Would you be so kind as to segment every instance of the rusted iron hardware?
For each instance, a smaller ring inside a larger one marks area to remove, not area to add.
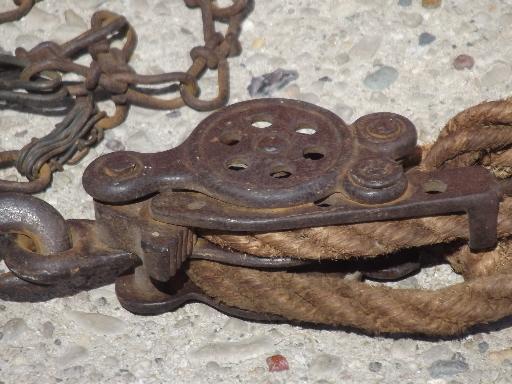
[[[16,7],[14,9],[0,13],[0,23],[3,23],[18,20],[27,14],[32,8],[37,0],[13,0],[13,2]]]
[[[0,231],[23,233],[33,240],[32,250],[18,238],[6,237],[4,257],[10,272],[0,278],[0,297],[13,300],[33,300],[66,294],[115,280],[118,298],[124,307],[135,313],[152,314],[173,310],[189,301],[200,301],[237,316],[263,320],[280,320],[275,317],[243,311],[222,305],[207,296],[187,279],[185,269],[190,260],[201,259],[250,268],[320,270],[327,265],[297,259],[256,257],[218,248],[200,237],[203,230],[217,230],[227,233],[269,231],[439,215],[468,214],[469,247],[477,251],[496,245],[497,213],[502,194],[500,185],[486,169],[479,167],[445,169],[428,172],[407,166],[417,155],[415,126],[405,117],[390,113],[377,113],[364,116],[351,125],[345,124],[339,117],[324,109],[304,102],[281,99],[262,99],[235,104],[211,115],[201,122],[188,139],[178,147],[161,153],[116,152],[100,157],[88,167],[83,177],[83,186],[95,200],[96,222],[64,221],[54,209],[30,196],[8,194],[0,195],[0,210],[4,210]],[[384,265],[376,270],[359,270],[367,277],[378,279],[397,279],[420,268],[418,261],[408,258],[395,265]],[[22,214],[14,215],[9,209],[15,204],[22,207]]]
[[[91,17],[91,29],[61,45],[47,40],[28,51],[22,48],[17,48],[14,55],[0,55],[0,100],[31,108],[38,112],[65,115],[64,119],[46,137],[34,139],[19,151],[0,152],[0,165],[15,165],[19,173],[29,179],[28,183],[0,181],[0,191],[35,193],[47,187],[51,181],[51,173],[61,169],[64,164],[74,164],[86,155],[90,147],[102,139],[104,130],[116,127],[126,119],[131,105],[165,110],[178,108],[185,105],[201,111],[214,110],[226,104],[229,96],[229,75],[228,58],[238,55],[241,49],[238,39],[241,23],[248,11],[248,0],[234,0],[232,5],[220,8],[210,0],[184,0],[187,6],[200,9],[202,13],[204,45],[195,47],[189,52],[193,62],[187,71],[147,75],[137,73],[128,63],[137,46],[137,34],[134,28],[123,16],[107,11],[98,11]],[[201,99],[198,81],[207,69],[216,70],[218,77],[218,91],[216,96],[209,100]],[[14,0],[17,10],[0,14],[0,23],[20,18],[30,10],[35,1]],[[97,103],[108,99],[115,103],[115,112],[111,117],[98,110]],[[227,23],[227,31],[222,34],[216,30],[216,22]],[[90,65],[79,64],[77,60],[86,54],[91,57]],[[62,79],[65,74],[73,74],[82,80],[70,81]],[[177,97],[166,99],[158,95],[178,93]],[[122,42],[122,48],[113,47],[113,43]]]

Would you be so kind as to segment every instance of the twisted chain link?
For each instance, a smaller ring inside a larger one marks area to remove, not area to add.
[[[139,74],[130,66],[129,61],[137,46],[137,32],[124,16],[108,11],[98,11],[92,16],[90,29],[62,44],[46,40],[28,51],[20,47],[15,50],[15,55],[0,55],[0,100],[39,109],[43,112],[52,111],[66,111],[67,115],[49,134],[41,138],[35,138],[20,150],[0,153],[0,165],[15,164],[19,173],[28,179],[29,183],[13,182],[0,182],[0,191],[35,193],[45,189],[51,181],[51,173],[62,169],[64,164],[74,164],[86,155],[89,149],[102,139],[104,130],[116,127],[125,122],[131,105],[153,109],[170,110],[186,106],[201,111],[214,110],[226,104],[229,97],[229,71],[228,58],[240,54],[241,47],[238,39],[242,22],[249,9],[249,0],[234,0],[232,5],[220,8],[211,0],[184,0],[186,6],[201,9],[204,45],[193,47],[190,52],[192,63],[188,70],[150,75]],[[202,99],[198,81],[207,69],[217,71],[218,86],[217,95],[209,100]],[[0,14],[0,23],[17,20],[26,15],[35,4],[35,0],[13,0],[18,8]],[[174,84],[179,83],[179,96],[167,99],[158,97],[142,86]],[[115,112],[110,116],[98,109],[97,102],[110,98],[115,104]],[[85,53],[93,59],[88,66],[76,63]],[[227,29],[224,34],[217,32],[215,22],[227,23]],[[76,81],[63,81],[64,74],[75,74],[82,80]],[[121,48],[113,47],[113,41],[123,41]]]

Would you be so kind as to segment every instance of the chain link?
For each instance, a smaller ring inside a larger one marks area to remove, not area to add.
[[[193,47],[190,52],[193,64],[185,71],[146,75],[137,73],[128,63],[137,46],[137,32],[124,16],[108,11],[98,11],[92,16],[90,29],[62,44],[46,41],[29,50],[17,48],[14,56],[0,54],[0,100],[38,109],[43,112],[54,111],[67,112],[66,117],[46,136],[34,139],[19,151],[0,152],[0,165],[14,162],[19,173],[29,179],[31,183],[0,182],[0,191],[35,193],[45,189],[51,182],[48,167],[52,173],[62,169],[64,164],[74,164],[86,155],[90,147],[102,140],[104,130],[116,127],[125,122],[131,105],[154,109],[169,110],[187,106],[200,111],[214,110],[226,104],[229,97],[229,71],[228,58],[238,55],[241,50],[239,39],[241,24],[249,9],[249,0],[234,0],[232,5],[220,8],[211,0],[184,0],[186,6],[201,9],[204,45]],[[201,99],[198,81],[207,69],[217,70],[218,86],[217,95],[209,100]],[[14,0],[17,10],[0,13],[0,23],[19,19],[28,13],[36,0]],[[168,99],[157,97],[146,86],[162,85],[179,83],[179,95]],[[115,104],[115,112],[110,116],[98,109],[97,102],[110,98]],[[89,54],[92,60],[89,66],[78,64],[77,60],[85,54]],[[81,80],[72,82],[62,80],[65,73],[79,76]],[[224,34],[217,32],[215,22],[227,23],[227,29]],[[121,49],[114,47],[112,43],[119,40],[123,41]]]

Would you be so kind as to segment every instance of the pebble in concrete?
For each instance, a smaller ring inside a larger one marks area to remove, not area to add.
[[[378,362],[370,362],[368,366],[368,369],[372,372],[379,372],[382,368],[382,363]]]
[[[370,89],[376,91],[383,90],[390,87],[398,78],[399,74],[397,70],[393,67],[389,66],[383,66],[376,71],[367,75],[364,80],[364,84]]]
[[[41,326],[41,327],[40,331],[42,336],[46,338],[52,338],[54,333],[55,327],[52,322],[49,321],[45,321]]]
[[[94,313],[89,313],[78,311],[69,311],[64,314],[67,318],[77,323],[78,326],[85,330],[100,334],[119,334],[124,332],[126,328],[126,323],[120,319],[110,316]]]
[[[433,34],[426,32],[424,32],[420,34],[418,40],[419,45],[422,46],[428,45],[432,43],[436,40],[436,38]]]
[[[269,372],[278,372],[285,371],[289,370],[289,365],[287,360],[285,356],[281,355],[275,355],[268,357],[266,360],[268,367]]]
[[[109,149],[113,151],[120,151],[125,150],[125,145],[119,140],[111,138],[111,139],[106,140],[105,146]]]
[[[488,72],[483,75],[481,80],[481,84],[484,88],[491,87],[501,83],[509,80],[512,75],[512,70],[509,64],[504,62],[496,62],[491,68]]]
[[[434,8],[438,8],[441,6],[442,0],[422,0],[422,6],[425,8],[429,8],[433,9]]]
[[[469,70],[473,68],[475,61],[473,57],[469,55],[463,54],[461,54],[454,59],[453,64],[454,68],[461,71],[467,69]]]
[[[411,28],[415,28],[422,24],[424,19],[422,15],[418,13],[402,12],[400,12],[400,14],[402,21],[404,25]]]
[[[349,52],[350,57],[355,58],[359,60],[369,60],[375,55],[379,48],[382,42],[382,36],[365,36],[352,47]]]
[[[251,97],[258,97],[271,96],[274,92],[283,88],[290,83],[298,79],[299,75],[297,71],[293,70],[287,70],[279,68],[273,72],[265,74],[261,76],[252,78],[251,82],[247,89]]]
[[[248,339],[234,342],[219,342],[209,343],[192,352],[190,355],[190,359],[197,362],[214,361],[222,364],[238,362],[270,352],[273,348],[273,343],[271,338],[267,336],[255,336]]]
[[[60,367],[68,366],[72,364],[76,364],[77,362],[82,360],[88,356],[88,349],[83,346],[76,344],[69,344],[65,349],[61,355],[60,355],[56,361]]]
[[[447,376],[453,376],[464,372],[469,370],[469,366],[466,362],[464,358],[459,354],[454,354],[451,360],[438,360],[433,363],[428,369],[430,376],[435,379]]]
[[[329,375],[335,375],[342,366],[342,361],[340,357],[331,354],[323,353],[318,355],[313,359],[309,365],[309,373],[314,377]]]
[[[30,329],[24,319],[20,318],[14,318],[9,320],[5,323],[1,329],[3,335],[2,342],[8,343],[13,342],[22,337],[26,333],[30,331]]]
[[[485,341],[481,341],[483,342],[478,343],[478,349],[480,353],[484,353],[488,351],[489,347],[489,344]]]

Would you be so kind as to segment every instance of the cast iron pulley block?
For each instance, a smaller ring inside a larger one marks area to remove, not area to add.
[[[328,266],[291,257],[267,258],[249,255],[218,247],[197,236],[202,230],[216,230],[224,234],[281,231],[303,228],[452,214],[468,214],[469,247],[478,250],[494,247],[497,237],[497,214],[502,194],[500,185],[488,170],[481,167],[450,168],[428,171],[410,166],[418,156],[416,128],[407,118],[393,113],[377,113],[364,116],[350,125],[331,112],[317,106],[299,101],[280,99],[262,99],[235,104],[206,117],[181,146],[159,153],[116,152],[100,157],[86,169],[83,179],[84,187],[95,200],[96,221],[66,221],[50,206],[32,197],[14,194],[0,195],[0,209],[5,211],[5,221],[0,223],[0,231],[26,234],[35,241],[35,249],[28,249],[9,237],[3,240],[5,261],[11,272],[0,276],[0,297],[15,300],[34,300],[67,294],[115,281],[118,298],[124,307],[135,313],[154,314],[175,309],[187,301],[200,301],[236,316],[265,320],[280,320],[274,316],[252,313],[225,306],[209,297],[187,279],[185,271],[188,262],[199,259],[250,268],[311,270]],[[385,264],[360,272],[365,276],[378,279],[396,279],[413,272],[421,266],[416,258],[408,259],[391,265]],[[11,206],[26,206],[26,213],[12,214]]]
[[[363,116],[350,126],[329,110],[301,101],[281,99],[261,99],[234,104],[211,115],[201,122],[186,141],[176,148],[158,153],[115,152],[97,159],[86,170],[83,180],[85,190],[99,202],[114,204],[128,203],[151,196],[150,213],[158,221],[187,227],[237,231],[268,231],[466,212],[469,216],[470,245],[474,249],[485,249],[495,245],[498,207],[501,196],[498,184],[488,171],[479,167],[456,168],[425,172],[416,169],[404,170],[403,163],[416,153],[417,134],[414,125],[405,117],[391,113],[377,113]]]

